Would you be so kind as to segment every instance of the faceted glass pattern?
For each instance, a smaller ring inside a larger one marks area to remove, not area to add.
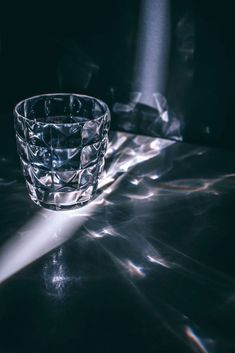
[[[68,209],[80,206],[89,201],[96,191],[98,179],[104,169],[104,158],[107,147],[110,122],[110,113],[106,104],[95,98],[74,94],[49,94],[29,98],[17,104],[14,112],[17,147],[26,183],[31,199],[41,206],[56,210],[63,209]]]

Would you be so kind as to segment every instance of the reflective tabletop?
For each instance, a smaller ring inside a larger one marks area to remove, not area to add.
[[[28,197],[15,149],[13,135],[8,140],[13,143],[11,149],[2,149],[0,155],[1,227],[0,246],[0,353],[55,352],[127,352],[156,353],[213,352],[226,353],[235,351],[235,314],[234,216],[235,194],[235,151],[211,148],[120,132],[111,132],[105,171],[100,181],[96,197],[82,208],[71,211],[49,211],[38,207]]]

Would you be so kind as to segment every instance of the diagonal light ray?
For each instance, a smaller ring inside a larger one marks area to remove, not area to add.
[[[161,150],[173,144],[173,142],[159,139],[154,139],[147,137],[136,137],[130,134],[117,133],[109,147],[107,153],[107,157],[111,159],[107,169],[99,183],[99,195],[92,201],[78,210],[54,212],[56,211],[41,210],[0,249],[0,283],[34,261],[71,238],[75,231],[78,231],[87,220],[91,220],[93,215],[99,207],[104,204],[109,196],[118,186],[121,181],[130,170],[135,166],[158,155]]]

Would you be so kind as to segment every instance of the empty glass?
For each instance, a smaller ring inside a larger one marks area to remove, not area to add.
[[[17,148],[19,154],[24,175],[31,199],[39,205],[53,210],[68,209],[81,206],[91,199],[96,190],[99,177],[104,167],[104,158],[108,141],[108,134],[110,123],[110,113],[106,104],[96,98],[75,94],[46,94],[29,98],[17,104],[14,111]]]

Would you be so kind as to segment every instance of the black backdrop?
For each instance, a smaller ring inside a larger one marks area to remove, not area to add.
[[[15,4],[11,3],[1,11],[0,50],[0,110],[3,121],[6,114],[11,112],[16,102],[28,96],[49,92],[71,91],[90,94],[102,98],[111,104],[111,91],[113,87],[124,88],[131,84],[140,4],[138,0],[121,1],[79,1],[46,4],[33,2],[29,5]],[[169,103],[184,120],[183,136],[185,141],[230,147],[235,147],[234,131],[235,73],[234,8],[232,1],[196,1],[173,0],[171,8],[172,34],[167,96]],[[192,86],[184,88],[183,70],[177,70],[174,41],[178,21],[188,15],[195,31],[194,37]],[[180,85],[184,94],[178,95]]]

